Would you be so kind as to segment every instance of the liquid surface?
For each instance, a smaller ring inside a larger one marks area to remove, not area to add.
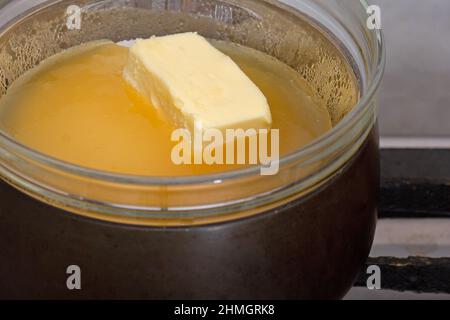
[[[163,118],[122,79],[122,70],[126,61],[128,49],[109,42],[95,42],[71,49],[48,59],[16,81],[0,101],[0,128],[26,146],[61,160],[90,168],[117,173],[153,176],[172,176],[204,174],[234,169],[238,166],[214,165],[173,165],[170,156],[175,143],[169,139],[176,128]],[[261,90],[268,100],[273,118],[272,128],[280,129],[280,154],[285,155],[295,151],[332,128],[328,110],[315,99],[310,86],[292,69],[275,59],[255,50],[224,42],[213,42],[217,48],[231,57]]]

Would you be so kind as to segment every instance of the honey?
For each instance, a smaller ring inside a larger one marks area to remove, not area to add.
[[[171,159],[171,151],[176,143],[171,140],[171,134],[176,128],[143,99],[122,77],[122,71],[127,59],[128,49],[108,41],[97,41],[73,48],[49,58],[17,80],[0,100],[0,129],[25,145],[51,157],[88,168],[117,173],[150,176],[180,176],[206,174],[236,169],[239,165],[175,165]],[[272,127],[280,130],[279,148],[281,157],[295,151],[331,129],[330,115],[320,99],[316,97],[308,83],[294,70],[277,60],[259,51],[227,42],[213,41],[214,46],[232,58],[265,95],[269,103],[273,120]]]

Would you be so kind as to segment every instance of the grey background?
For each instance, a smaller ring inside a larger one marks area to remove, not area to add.
[[[380,102],[380,124],[382,135],[395,136],[426,136],[437,137],[450,136],[450,0],[370,0],[371,4],[377,4],[381,6],[382,20],[382,26],[386,41],[387,51],[387,64],[385,76],[381,91]]]

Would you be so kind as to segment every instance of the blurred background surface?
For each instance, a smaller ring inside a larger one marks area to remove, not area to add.
[[[381,6],[382,20],[382,26],[386,41],[387,53],[387,61],[386,72],[380,98],[380,124],[382,135],[387,136],[405,136],[450,137],[450,6],[450,0],[370,0],[371,4],[377,4]]]

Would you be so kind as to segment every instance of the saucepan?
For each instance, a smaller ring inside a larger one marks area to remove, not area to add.
[[[227,40],[257,49],[275,57],[298,71],[311,85],[325,102],[333,122],[333,129],[306,146],[280,159],[278,175],[262,176],[257,166],[224,173],[182,177],[135,176],[98,171],[53,159],[14,140],[4,132],[0,132],[0,298],[65,298],[224,299],[330,299],[343,297],[352,285],[370,251],[376,224],[379,181],[379,162],[376,97],[383,71],[385,59],[381,30],[368,28],[368,6],[365,1],[349,0],[71,0],[35,1],[0,1],[0,96],[4,94],[12,81],[47,57],[78,44],[98,39],[122,40],[193,31],[212,39]],[[68,278],[75,271],[79,272],[81,288],[68,288]]]

